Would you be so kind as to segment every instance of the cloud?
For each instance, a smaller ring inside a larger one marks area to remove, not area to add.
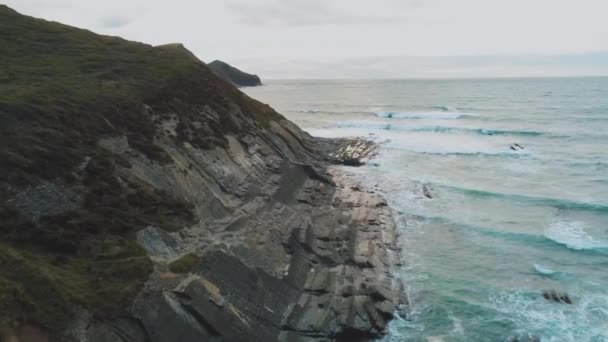
[[[229,2],[227,5],[228,9],[238,16],[243,23],[253,26],[271,26],[288,27],[334,25],[369,24],[385,24],[401,20],[403,20],[403,17],[382,15],[367,15],[359,13],[354,13],[348,10],[357,6],[348,6],[351,4],[341,1],[301,0],[289,0],[285,1],[275,0],[270,2],[260,3]],[[409,2],[414,6],[416,6],[415,0]],[[343,5],[341,6],[330,6],[331,2],[335,5]]]
[[[183,0],[166,1],[154,0],[6,0],[0,1],[25,14],[56,21],[102,33],[156,45],[177,42],[183,43],[203,60],[225,59],[244,69],[274,78],[344,78],[368,78],[524,75],[591,74],[606,75],[608,55],[600,52],[608,50],[607,0],[373,0],[231,0],[217,1]],[[376,56],[403,56],[398,58]]]
[[[100,27],[105,28],[114,29],[123,27],[127,25],[131,22],[131,19],[121,16],[114,16],[110,15],[112,16],[108,16],[102,17],[99,21],[99,23]]]

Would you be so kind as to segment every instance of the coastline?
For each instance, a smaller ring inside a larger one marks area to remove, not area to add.
[[[383,336],[396,308],[404,304],[403,288],[391,269],[399,262],[397,236],[391,212],[383,198],[350,179],[345,171],[334,165],[360,165],[377,150],[373,143],[360,139],[326,139],[312,137],[264,103],[252,99],[216,75],[179,43],[157,47],[100,36],[85,30],[23,16],[5,6],[0,6],[0,16],[10,23],[10,32],[29,32],[33,38],[63,32],[56,42],[71,48],[67,55],[47,44],[44,62],[35,48],[8,57],[15,76],[9,87],[3,161],[8,162],[0,184],[1,212],[7,226],[0,242],[0,283],[7,294],[0,299],[0,339],[15,341],[163,342],[180,341],[365,341]],[[61,97],[49,96],[49,101],[30,106],[31,99],[48,96],[47,90],[58,84],[73,90]],[[129,73],[103,73],[129,60],[143,60],[142,68],[125,68]],[[99,70],[66,69],[57,65],[77,66],[94,57]],[[9,48],[20,52],[25,41],[8,39]]]
[[[219,62],[206,64],[182,44],[152,46],[28,16],[0,4],[0,37],[6,69],[0,101],[1,138],[0,209],[0,342],[55,342],[324,341],[595,341],[608,337],[608,273],[602,272],[608,256],[608,181],[602,176],[608,168],[608,137],[602,128],[608,123],[608,79],[369,79],[273,80],[263,87],[236,88],[261,84],[260,78]]]
[[[397,232],[392,210],[377,191],[366,188],[349,173],[347,166],[330,165],[322,172],[299,164],[282,169],[276,188],[268,190],[269,202],[243,205],[248,211],[227,221],[205,223],[213,226],[214,238],[198,224],[177,234],[164,235],[160,230],[148,228],[140,233],[140,241],[158,263],[155,272],[133,306],[133,312],[153,341],[170,341],[178,330],[186,340],[216,336],[227,340],[330,341],[367,341],[382,337],[395,312],[407,304],[403,284],[394,272],[401,259]],[[317,140],[323,146],[353,152],[340,155],[349,160],[368,158],[374,150],[368,141],[343,139],[329,140]],[[181,257],[187,250],[203,257],[184,275],[167,270],[166,265]],[[223,238],[223,246],[203,245],[199,241],[216,240],[219,232]],[[181,312],[192,324],[185,325],[174,317]],[[226,238],[236,228],[239,235]],[[243,284],[256,283],[253,289]],[[242,246],[243,241],[251,247]]]
[[[391,319],[407,305],[402,279],[395,272],[401,260],[397,228],[392,210],[377,190],[366,187],[349,171],[352,159],[359,161],[372,157],[378,146],[364,139],[319,139],[298,132],[304,147],[308,146],[316,153],[295,163],[281,161],[275,168],[255,164],[260,155],[246,153],[234,139],[228,151],[189,157],[194,166],[185,178],[172,185],[174,191],[193,191],[183,185],[204,183],[198,168],[216,157],[223,170],[233,176],[243,172],[245,165],[262,173],[250,185],[260,192],[249,196],[240,190],[234,199],[235,185],[243,183],[230,178],[235,184],[230,185],[220,178],[206,185],[218,198],[233,199],[233,212],[201,220],[195,225],[170,233],[159,227],[150,226],[137,232],[137,242],[145,248],[155,268],[131,307],[129,317],[100,321],[85,313],[75,321],[68,334],[77,340],[102,341],[185,341],[196,340],[277,341],[370,341],[383,337]],[[133,154],[116,148],[118,141],[104,141],[135,166],[131,171],[148,182],[169,185],[173,176],[133,158]],[[198,203],[198,210],[206,212],[213,207],[212,203]],[[196,197],[209,197],[203,192],[189,194],[192,202],[197,203]],[[174,150],[171,155],[178,161],[184,151]],[[124,340],[125,333],[133,338]],[[286,123],[287,131],[294,127]]]
[[[606,205],[607,183],[597,175],[606,168],[606,137],[596,130],[605,120],[606,100],[593,91],[607,88],[606,80],[592,79],[551,80],[547,79],[497,80],[472,79],[447,82],[417,80],[307,81],[303,80],[275,81],[267,87],[246,90],[250,96],[272,104],[311,134],[324,137],[364,136],[383,143],[381,153],[367,167],[351,169],[361,181],[378,189],[396,211],[403,249],[403,266],[398,274],[404,278],[410,303],[406,320],[392,320],[386,341],[459,340],[534,340],[585,341],[606,338],[608,320],[596,312],[606,312],[608,291],[599,285],[607,282],[606,274],[598,271],[607,258]]]

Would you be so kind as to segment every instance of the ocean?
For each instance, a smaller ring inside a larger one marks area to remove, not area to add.
[[[243,89],[247,94],[269,105],[313,135],[328,137],[363,136],[382,144],[378,156],[365,166],[351,169],[361,181],[378,187],[398,214],[403,250],[403,266],[399,274],[404,279],[410,304],[406,317],[393,319],[386,341],[506,341],[534,337],[542,341],[608,341],[608,78],[547,78],[543,79],[414,80],[311,80],[267,81],[265,86]],[[542,293],[551,290],[568,294],[572,304],[544,299]]]

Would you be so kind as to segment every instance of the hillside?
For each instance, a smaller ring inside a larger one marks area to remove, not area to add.
[[[212,70],[219,76],[223,79],[239,87],[256,86],[262,85],[260,78],[256,75],[249,74],[242,71],[224,62],[216,60],[208,64],[208,67]]]
[[[387,221],[391,214],[380,197],[366,192],[339,194],[339,175],[330,168],[331,163],[352,163],[374,150],[367,142],[344,140],[323,140],[312,138],[266,105],[250,98],[217,76],[182,45],[176,44],[155,47],[21,15],[5,6],[0,6],[0,213],[0,341],[192,341],[209,340],[268,341],[306,336],[310,340],[379,337],[402,297],[398,282],[386,276],[396,259],[385,247],[394,245],[394,225],[368,227],[368,219]],[[349,195],[366,204],[355,208]],[[323,273],[323,279],[310,276]]]

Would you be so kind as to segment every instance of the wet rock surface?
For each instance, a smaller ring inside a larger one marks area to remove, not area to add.
[[[569,295],[568,293],[562,292],[561,293],[554,290],[544,290],[542,293],[543,298],[549,301],[555,302],[556,303],[573,304],[572,300]]]

